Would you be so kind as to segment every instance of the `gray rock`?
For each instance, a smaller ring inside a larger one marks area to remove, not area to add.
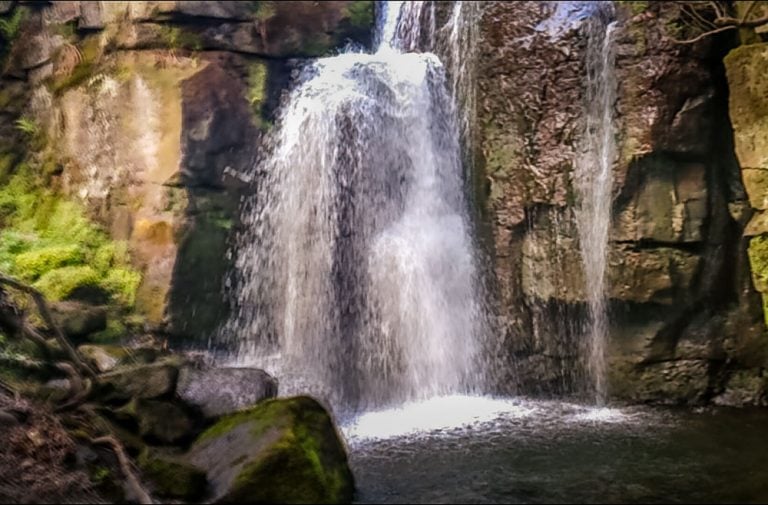
[[[271,376],[262,370],[249,368],[217,368],[200,370],[192,367],[185,367],[180,371],[177,389],[178,396],[186,403],[200,409],[206,417],[216,417],[232,413],[253,405],[265,399],[274,398],[277,394],[277,381]]]

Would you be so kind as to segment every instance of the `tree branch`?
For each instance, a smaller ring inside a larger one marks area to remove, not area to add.
[[[131,462],[122,445],[114,436],[108,435],[91,440],[93,444],[102,445],[109,445],[117,457],[122,472],[123,472],[127,485],[139,503],[143,505],[151,505],[153,502],[148,492],[142,486],[138,478],[133,470]]]
[[[95,372],[80,358],[77,352],[66,337],[62,331],[54,321],[44,296],[36,289],[17,280],[7,276],[0,274],[0,284],[7,285],[30,295],[33,299],[43,320],[53,332],[56,339],[68,355],[70,359],[82,373],[92,378],[96,376]]]
[[[678,44],[692,44],[697,42],[711,35],[722,32],[739,28],[736,26],[725,26],[720,28],[703,33],[696,37],[692,39],[686,40],[680,40],[670,37],[672,41]]]

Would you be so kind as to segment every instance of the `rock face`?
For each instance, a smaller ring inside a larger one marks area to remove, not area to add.
[[[251,410],[225,417],[201,435],[190,450],[188,457],[193,464],[205,469],[210,482],[214,501],[222,503],[348,503],[352,501],[354,486],[344,447],[327,412],[315,401],[307,397],[270,400]]]
[[[91,217],[109,231],[112,240],[128,242],[130,257],[143,276],[134,303],[151,328],[182,339],[207,340],[227,313],[224,291],[227,257],[237,225],[240,194],[251,190],[253,164],[293,65],[301,64],[301,59],[327,54],[346,44],[368,45],[373,27],[373,1],[294,2],[110,2],[51,2],[5,2],[0,16],[9,24],[9,41],[2,34],[2,79],[0,85],[4,135],[10,142],[0,144],[0,167],[3,177],[21,161],[39,168],[40,178],[63,197],[85,205]],[[30,143],[13,125],[21,117],[25,118]],[[26,153],[16,154],[16,145],[30,144]]]
[[[759,76],[767,54],[764,43],[740,48],[727,57],[728,84],[721,63],[729,41],[717,39],[691,45],[675,45],[667,36],[679,22],[679,6],[648,2],[616,3],[615,68],[618,84],[616,108],[618,155],[613,166],[614,207],[608,257],[607,294],[610,301],[609,384],[611,396],[632,401],[678,403],[705,403],[722,394],[737,377],[758,375],[765,364],[763,351],[747,360],[743,348],[764,349],[768,341],[750,281],[744,240],[740,238],[752,207],[762,210],[761,137],[766,132],[764,79]],[[574,211],[577,204],[573,176],[585,125],[585,35],[586,3],[487,2],[480,21],[477,148],[486,191],[479,195],[490,230],[502,333],[517,364],[518,391],[563,392],[563,384],[578,384],[582,368],[577,357],[585,318],[585,283]],[[761,263],[762,237],[753,238],[750,253],[757,290],[768,290],[768,274],[764,281],[755,265]],[[725,97],[730,96],[736,149],[742,168],[740,175],[733,151]],[[767,221],[759,211],[746,228],[758,236]],[[752,404],[757,394],[726,394]],[[733,82],[744,87],[734,94]]]
[[[278,385],[275,379],[262,370],[246,368],[218,368],[201,370],[191,367],[185,367],[180,371],[178,380],[177,393],[184,402],[199,409],[205,417],[212,418],[227,415],[260,402],[277,396]]]

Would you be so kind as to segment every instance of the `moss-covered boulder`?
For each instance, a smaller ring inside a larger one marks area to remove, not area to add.
[[[76,339],[104,330],[107,326],[107,312],[105,308],[92,306],[74,301],[56,303],[51,306],[52,317],[66,335]]]
[[[343,503],[352,501],[354,487],[352,474],[348,466],[344,445],[329,415],[319,403],[307,396],[268,401],[250,410],[225,417],[201,435],[190,450],[189,462],[205,469],[212,488],[213,501],[235,503]]]
[[[180,457],[160,452],[154,449],[146,449],[137,460],[143,476],[152,483],[154,493],[162,497],[183,499],[189,501],[199,500],[206,493],[207,481],[205,472],[194,466],[183,461]]]

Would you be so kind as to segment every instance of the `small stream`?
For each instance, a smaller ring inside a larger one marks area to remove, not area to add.
[[[621,408],[593,408],[553,401],[505,400],[455,396],[409,405],[400,409],[366,414],[344,426],[357,485],[357,503],[700,503],[723,502],[762,503],[768,501],[768,412],[761,410],[712,409],[696,410],[641,407]]]

